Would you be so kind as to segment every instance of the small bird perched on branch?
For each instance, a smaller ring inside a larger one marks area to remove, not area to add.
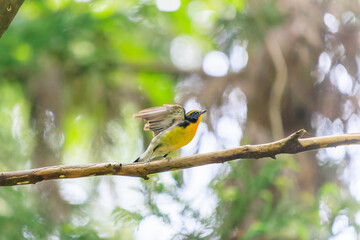
[[[206,110],[201,111],[193,110],[185,114],[185,110],[182,106],[165,104],[165,105],[158,107],[148,108],[141,111],[133,116],[135,118],[139,118],[148,122],[145,125],[144,130],[149,131],[153,131],[154,136],[147,149],[135,162],[149,161],[160,156],[166,158],[169,153],[173,152],[186,145],[192,140],[196,133],[199,124],[202,118],[202,114],[206,113]]]

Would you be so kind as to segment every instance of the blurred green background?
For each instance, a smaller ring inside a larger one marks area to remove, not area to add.
[[[183,155],[214,151],[246,144],[257,144],[276,140],[304,127],[314,136],[360,132],[360,96],[359,1],[307,1],[191,0],[124,1],[120,0],[27,0],[0,41],[0,171],[12,171],[52,165],[118,161],[126,164],[134,161],[151,140],[151,134],[143,132],[143,122],[133,119],[132,115],[143,108],[170,103],[183,104],[187,111],[194,109],[209,109],[193,141],[176,154]],[[149,181],[128,177],[107,176],[43,182],[32,186],[0,187],[0,239],[233,239],[357,239],[360,235],[360,146],[349,146],[291,155],[281,155],[277,159],[243,160],[217,165],[152,175]]]

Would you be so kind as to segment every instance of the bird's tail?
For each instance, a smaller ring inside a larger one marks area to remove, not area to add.
[[[151,158],[153,150],[152,146],[149,146],[147,150],[137,158],[134,162],[142,162],[147,161]]]

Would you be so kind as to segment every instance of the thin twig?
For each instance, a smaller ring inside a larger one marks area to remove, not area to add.
[[[266,41],[266,45],[274,65],[276,71],[276,75],[273,86],[272,86],[269,99],[269,115],[272,133],[274,139],[283,138],[284,136],[283,123],[281,113],[281,107],[282,99],[287,82],[288,75],[286,62],[282,53],[281,48],[278,42],[273,35],[268,37]]]
[[[343,145],[360,144],[360,134],[347,134],[299,139],[306,131],[302,129],[285,138],[278,141],[259,145],[247,145],[236,148],[209,153],[177,158],[175,158],[169,161],[164,159],[147,163],[140,163],[124,165],[120,163],[100,163],[83,165],[53,166],[27,170],[10,172],[0,172],[0,186],[6,186],[32,184],[46,180],[84,177],[106,175],[118,175],[140,177],[147,179],[149,174],[188,168],[210,164],[221,163],[241,158],[252,159],[267,157],[275,158],[276,155],[286,153],[293,154],[316,149],[331,147],[335,147]]]

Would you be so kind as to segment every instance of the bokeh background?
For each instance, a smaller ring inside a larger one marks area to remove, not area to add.
[[[182,103],[187,110],[209,109],[194,140],[175,155],[187,155],[214,151],[246,144],[258,144],[278,139],[304,127],[313,136],[360,132],[360,71],[359,1],[304,0],[300,1],[278,0],[235,0],[141,0],[26,0],[0,43],[0,171],[12,171],[59,164],[81,164],[112,161],[130,163],[140,155],[151,139],[151,134],[143,131],[143,122],[132,117],[139,109],[170,103]],[[0,187],[0,239],[157,239],[360,239],[360,146],[347,146],[291,155],[281,155],[276,159],[245,160],[153,175],[147,182],[139,178],[107,176],[43,182],[32,186]]]

